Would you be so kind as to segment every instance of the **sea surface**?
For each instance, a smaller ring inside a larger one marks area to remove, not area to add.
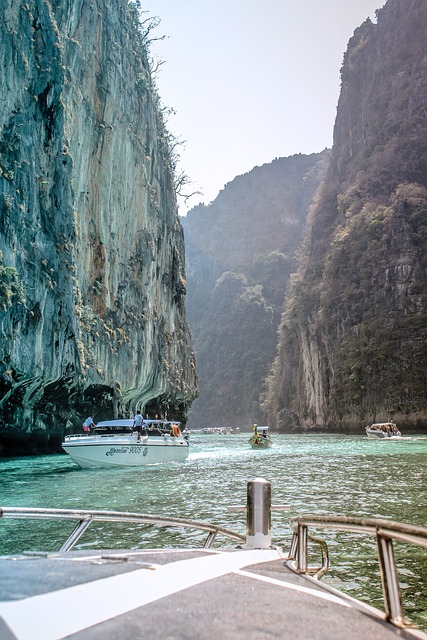
[[[160,514],[211,522],[245,534],[245,514],[227,512],[228,505],[246,505],[247,480],[263,478],[272,483],[272,504],[292,506],[289,512],[272,512],[272,541],[287,551],[291,539],[289,518],[304,514],[327,514],[383,518],[427,527],[427,435],[384,441],[370,440],[366,436],[324,435],[273,435],[274,446],[268,450],[252,450],[248,444],[249,434],[207,435],[191,434],[190,454],[187,461],[142,468],[82,470],[65,454],[0,460],[0,506],[17,506],[128,511],[152,514]],[[377,553],[375,540],[368,536],[317,529],[315,533],[326,539],[329,547],[331,569],[322,580],[383,610]],[[126,548],[200,545],[207,534],[173,528],[157,530],[153,525],[140,525],[129,528],[111,523],[96,523],[89,528],[75,548]],[[406,617],[427,632],[427,549],[397,543],[395,549]],[[0,555],[26,550],[57,550],[75,525],[41,520],[0,519]],[[314,546],[309,564],[320,564],[320,555]],[[217,546],[229,546],[232,542],[217,537]]]

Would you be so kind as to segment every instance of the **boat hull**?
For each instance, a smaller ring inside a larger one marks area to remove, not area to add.
[[[399,435],[389,435],[381,431],[377,430],[366,430],[367,437],[371,439],[399,439],[403,436]]]
[[[143,440],[139,443],[135,441],[128,442],[110,438],[104,442],[92,441],[88,438],[86,442],[66,441],[61,445],[67,453],[81,468],[138,467],[185,460],[188,456],[189,446],[183,437],[178,439],[164,437]]]
[[[256,443],[252,437],[249,441],[250,444],[252,449],[267,449],[271,447],[273,442],[269,439],[259,438],[257,442]]]

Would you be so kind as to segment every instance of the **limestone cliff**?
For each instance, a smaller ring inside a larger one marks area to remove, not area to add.
[[[93,410],[97,419],[140,408],[147,413],[165,413],[183,420],[197,390],[194,361],[184,305],[186,291],[183,234],[176,207],[173,169],[159,101],[150,73],[145,40],[135,5],[124,0],[27,0],[2,0],[0,54],[2,77],[0,92],[0,241],[0,445],[6,452],[25,453],[28,441],[47,446],[59,440],[65,429],[80,426],[82,417]]]
[[[279,352],[270,382],[267,409],[271,420],[282,430],[305,429],[361,430],[370,421],[394,418],[403,429],[418,428],[427,423],[427,400],[425,383],[427,367],[427,79],[427,3],[423,0],[390,0],[377,14],[377,23],[366,22],[356,30],[349,43],[342,69],[342,87],[338,106],[331,163],[319,201],[312,214],[301,267],[293,285],[282,322]]]
[[[209,206],[200,205],[191,210],[183,221],[187,248],[188,293],[187,302],[188,315],[194,341],[201,394],[189,412],[190,425],[204,427],[224,425],[250,428],[253,422],[264,423],[265,415],[260,408],[260,396],[265,391],[264,382],[276,352],[278,326],[289,276],[296,268],[295,251],[301,241],[310,204],[324,174],[328,159],[328,152],[306,155],[299,154],[288,158],[279,158],[236,178],[225,187]]]

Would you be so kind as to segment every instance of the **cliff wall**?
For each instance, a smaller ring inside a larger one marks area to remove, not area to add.
[[[186,263],[188,279],[187,310],[195,347],[201,394],[189,412],[190,425],[204,427],[224,425],[250,429],[253,423],[263,423],[266,418],[260,407],[260,398],[265,390],[265,380],[274,359],[277,343],[277,330],[281,316],[284,297],[290,275],[296,268],[295,252],[301,241],[310,205],[324,174],[329,158],[328,152],[279,158],[236,178],[225,187],[210,205],[194,207],[183,221],[187,251]]]
[[[197,394],[197,379],[183,300],[186,293],[183,232],[177,212],[171,160],[157,93],[150,75],[147,52],[135,5],[124,0],[65,0],[51,4],[47,0],[5,1],[0,15],[2,83],[0,94],[0,296],[0,444],[8,451],[24,452],[29,441],[43,447],[55,446],[65,430],[80,426],[82,417],[93,410],[97,419],[140,408],[148,413],[169,411],[170,416],[185,419],[188,406]]]
[[[427,364],[427,95],[427,3],[423,0],[389,0],[378,13],[376,25],[369,20],[356,30],[349,43],[342,69],[342,84],[337,113],[331,162],[319,200],[311,216],[300,269],[294,280],[282,321],[279,350],[270,382],[268,399],[265,406],[271,421],[284,431],[322,429],[358,431],[368,422],[385,420],[392,416],[403,429],[420,429],[427,423],[427,397],[425,391]]]

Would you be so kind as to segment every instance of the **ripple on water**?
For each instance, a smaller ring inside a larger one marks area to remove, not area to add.
[[[427,477],[427,438],[420,436],[385,442],[370,440],[364,436],[308,435],[273,435],[274,445],[270,450],[252,451],[247,442],[248,434],[225,435],[200,435],[192,437],[190,455],[185,462],[138,469],[80,470],[67,455],[48,456],[0,461],[0,505],[129,511],[174,515],[184,518],[209,521],[245,533],[245,514],[227,512],[228,505],[244,505],[246,501],[246,484],[249,479],[263,477],[272,483],[272,504],[290,504],[291,512],[272,512],[273,541],[287,546],[290,541],[289,519],[303,513],[314,513],[385,518],[427,526],[427,499],[425,489]],[[364,596],[375,606],[383,606],[374,540],[350,534],[329,531],[323,532],[330,549],[332,568],[325,580],[348,591],[358,597]],[[130,529],[100,524],[90,528],[78,545],[116,548],[146,546],[187,546],[189,533],[175,528],[160,531],[152,526],[137,526]],[[427,623],[427,597],[426,593],[427,565],[424,551],[405,548],[396,549],[397,563],[405,585],[403,591],[408,614],[420,624]],[[46,522],[29,523],[6,520],[0,525],[0,552],[7,553],[23,549],[40,548],[40,538],[52,550],[58,549],[60,543],[70,531],[70,527]],[[205,533],[192,536],[192,544],[202,543]],[[319,560],[314,548],[315,563]]]

